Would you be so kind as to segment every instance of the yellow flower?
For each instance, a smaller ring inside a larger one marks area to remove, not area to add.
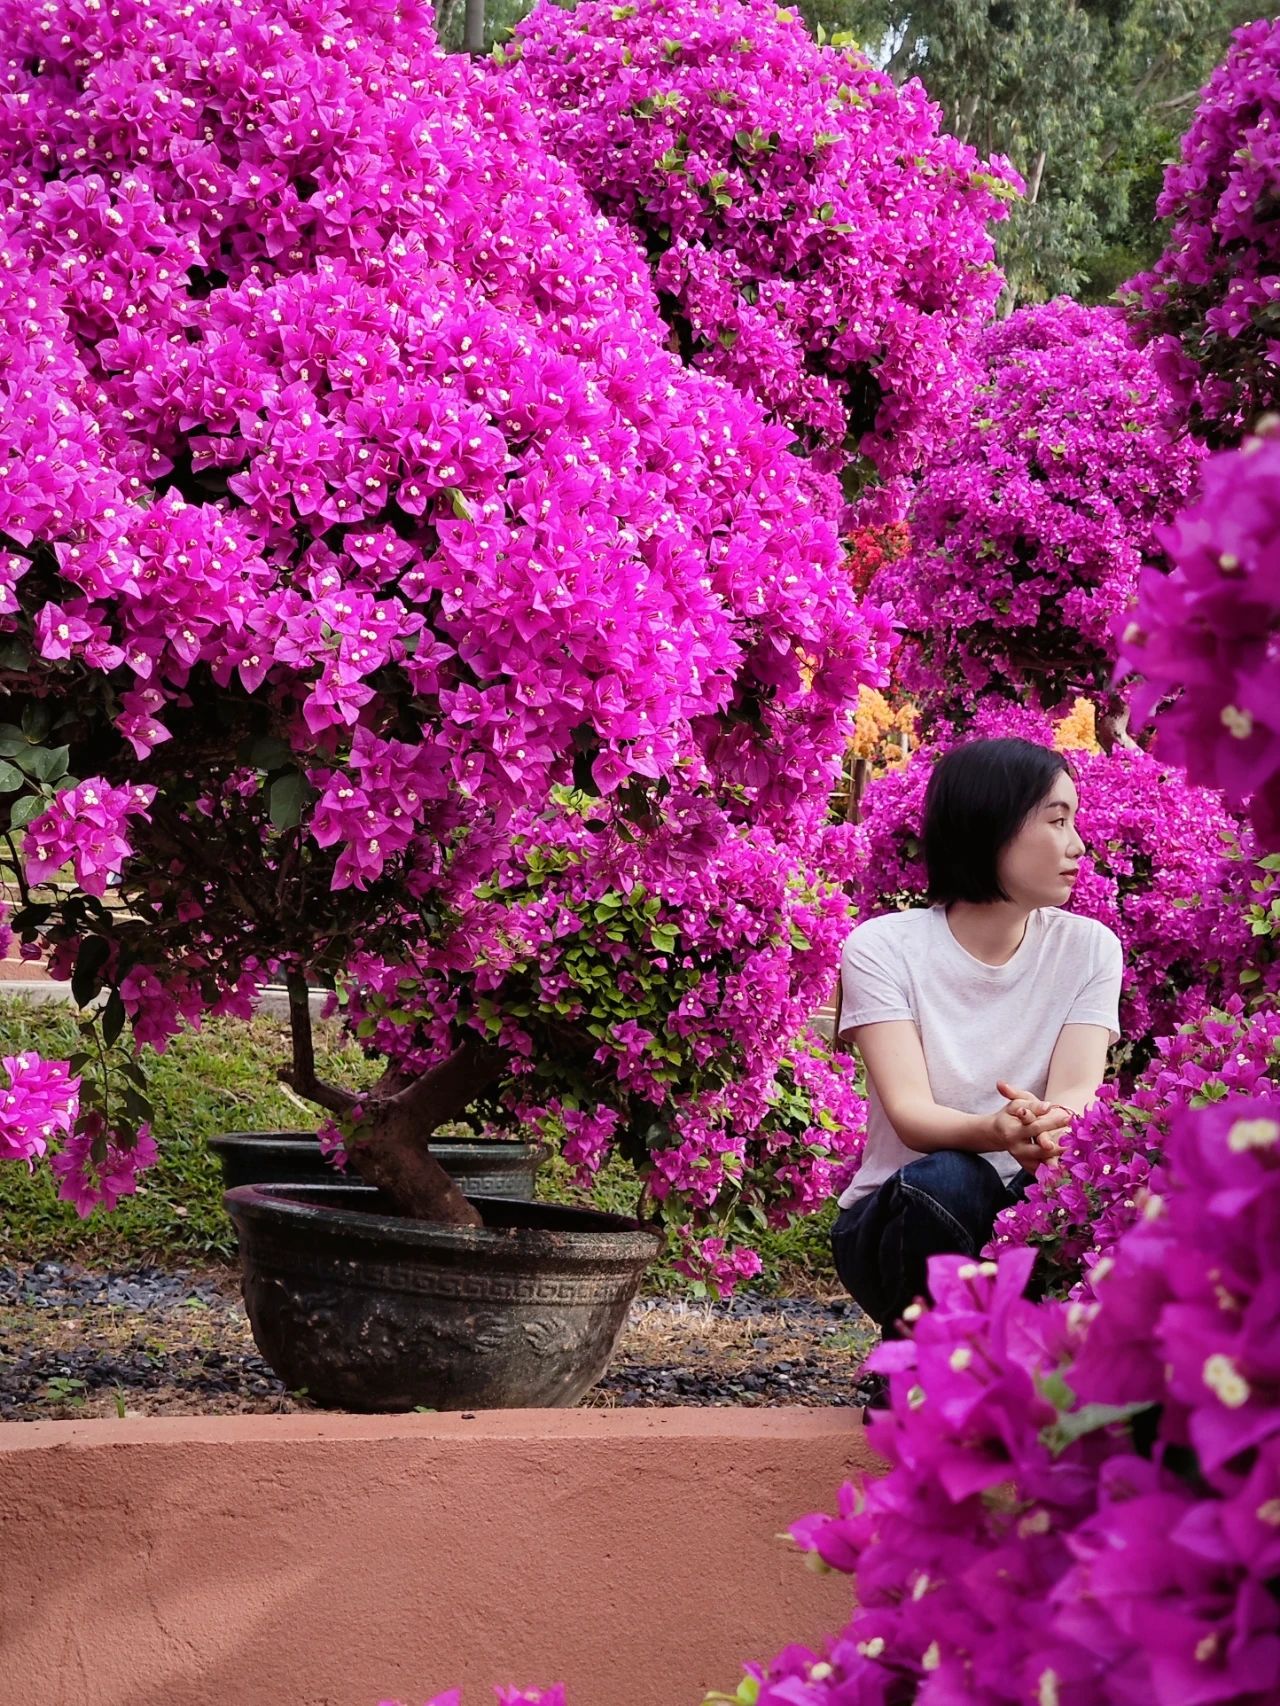
[[[1061,752],[1080,750],[1096,753],[1101,751],[1096,732],[1096,713],[1094,705],[1085,698],[1077,698],[1070,712],[1056,723],[1054,741],[1055,749]]]

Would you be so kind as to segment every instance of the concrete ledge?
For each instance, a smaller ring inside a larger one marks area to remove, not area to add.
[[[503,1412],[378,1418],[303,1415],[0,1424],[0,1671],[4,1700],[40,1706],[373,1706],[390,1696],[414,1706],[440,1689],[464,1683],[469,1706],[490,1706],[490,1682],[569,1683],[571,1706],[697,1706],[709,1687],[735,1688],[741,1661],[834,1629],[849,1613],[848,1579],[813,1574],[780,1535],[799,1514],[832,1506],[840,1482],[876,1471],[857,1411],[682,1409]]]

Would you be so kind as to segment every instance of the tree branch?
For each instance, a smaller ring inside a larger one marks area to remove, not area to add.
[[[430,1118],[431,1128],[458,1114],[501,1074],[505,1059],[502,1051],[479,1041],[474,1035],[468,1035],[453,1052],[427,1071],[392,1092],[387,1099],[391,1105],[409,1115],[421,1115]]]
[[[286,981],[289,1003],[290,1026],[293,1058],[291,1066],[280,1069],[279,1078],[299,1094],[322,1108],[339,1115],[347,1114],[359,1099],[352,1093],[321,1080],[316,1075],[310,1010],[309,991],[304,974],[295,971],[288,974]]]

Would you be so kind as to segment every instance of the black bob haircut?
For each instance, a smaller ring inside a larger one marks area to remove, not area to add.
[[[936,905],[962,901],[981,905],[1010,898],[998,883],[997,859],[1033,810],[1046,797],[1061,774],[1072,774],[1064,755],[1021,738],[977,739],[947,752],[933,767],[925,795],[922,841],[928,880],[928,899]]]

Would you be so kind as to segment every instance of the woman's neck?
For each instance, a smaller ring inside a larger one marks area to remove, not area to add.
[[[1028,909],[1010,901],[998,901],[981,905],[957,900],[945,908],[947,922],[954,938],[973,958],[993,966],[1003,965],[1016,953],[1024,938],[1030,913]]]

